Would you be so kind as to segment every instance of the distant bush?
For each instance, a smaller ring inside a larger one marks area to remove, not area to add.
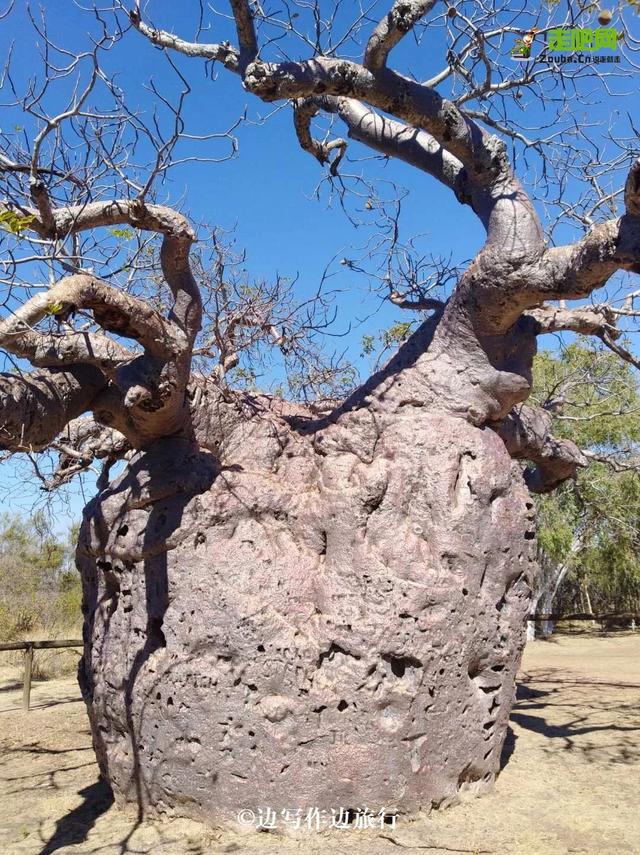
[[[65,540],[54,533],[45,514],[38,513],[28,517],[7,514],[0,516],[0,642],[81,637],[81,588],[80,579],[73,562],[73,553],[77,530],[72,530]],[[56,676],[75,669],[79,651],[63,650],[59,651],[37,651],[34,660],[34,677]],[[22,653],[3,653],[1,660],[3,664],[20,665]]]

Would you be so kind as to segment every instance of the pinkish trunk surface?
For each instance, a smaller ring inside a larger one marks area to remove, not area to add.
[[[153,812],[175,812],[218,824],[234,820],[241,808],[369,808],[408,813],[453,802],[463,790],[487,790],[497,773],[524,640],[535,552],[532,503],[518,469],[495,432],[415,406],[406,406],[382,418],[363,408],[345,412],[334,422],[296,430],[278,416],[241,424],[226,442],[225,463],[178,440],[164,440],[132,459],[122,477],[88,506],[77,556],[84,582],[86,647],[81,676],[101,768],[121,802],[137,802]]]

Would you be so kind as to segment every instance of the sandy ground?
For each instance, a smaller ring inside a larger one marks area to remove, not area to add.
[[[503,769],[492,795],[379,832],[337,831],[300,839],[265,833],[241,835],[211,831],[185,820],[140,825],[113,806],[108,791],[98,780],[84,711],[74,679],[55,680],[34,685],[32,710],[27,715],[21,711],[20,671],[4,668],[0,672],[0,852],[10,855],[50,855],[54,853],[114,855],[153,853],[159,855],[207,855],[211,853],[352,853],[366,855],[406,851],[519,854],[546,853],[640,853],[640,633],[613,637],[566,637],[527,646]]]

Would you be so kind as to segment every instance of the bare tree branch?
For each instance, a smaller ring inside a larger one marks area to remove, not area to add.
[[[240,47],[239,66],[240,73],[244,75],[247,67],[250,63],[254,61],[258,53],[258,47],[254,24],[253,14],[251,10],[249,0],[229,0],[232,11],[236,24],[236,28]]]
[[[105,376],[93,366],[78,365],[59,370],[44,370],[26,374],[0,374],[0,448],[12,451],[39,451],[47,447],[63,429],[67,423],[89,409],[93,401],[106,384]]]
[[[170,33],[153,28],[142,20],[139,9],[130,10],[129,17],[134,27],[151,42],[159,47],[170,49],[187,56],[221,62],[229,71],[239,72],[239,52],[227,42],[219,43],[206,43],[188,42]]]
[[[332,151],[337,150],[337,154],[331,164],[330,171],[333,176],[337,175],[338,167],[346,151],[346,141],[341,138],[337,138],[330,141],[320,142],[313,137],[311,131],[311,121],[320,109],[313,99],[307,99],[294,102],[294,125],[298,140],[302,148],[318,160],[322,165],[328,161]]]
[[[385,66],[389,53],[414,26],[423,17],[435,6],[437,0],[395,0],[390,11],[378,24],[371,35],[366,47],[364,58],[364,67],[374,72],[380,70]]]
[[[615,472],[635,472],[640,474],[640,457],[637,456],[633,457],[621,456],[615,453],[609,454],[585,450],[584,455],[587,460],[602,463],[608,466]]]
[[[166,359],[178,357],[188,349],[188,343],[182,331],[145,302],[115,288],[107,283],[87,274],[76,274],[60,281],[46,292],[36,295],[0,323],[0,346],[17,355],[30,358],[24,348],[25,341],[31,341],[41,334],[34,332],[33,327],[46,316],[53,315],[58,320],[65,320],[80,309],[91,309],[96,320],[105,330],[137,340],[151,355]],[[104,356],[111,361],[133,358],[134,354],[119,345],[106,339],[101,343],[95,335],[83,339],[96,350],[91,361],[98,365]],[[64,335],[58,336],[60,352],[65,351]],[[55,336],[45,336],[50,341]]]
[[[126,438],[116,430],[99,424],[91,417],[84,416],[71,420],[61,435],[51,444],[51,448],[58,452],[58,464],[52,476],[44,482],[43,489],[47,491],[55,490],[72,480],[75,476],[92,468],[96,461],[103,461],[103,471],[100,477],[119,459],[132,449]]]
[[[532,319],[536,325],[536,334],[552,333],[564,331],[571,331],[583,335],[596,335],[600,337],[606,333],[616,340],[621,334],[620,330],[616,327],[616,317],[612,309],[605,304],[586,307],[573,308],[545,306],[526,312],[525,317]]]
[[[588,465],[585,456],[573,442],[554,437],[551,432],[552,415],[544,410],[526,405],[520,405],[512,410],[500,423],[492,426],[503,440],[510,455],[514,459],[531,461],[535,466],[525,470],[524,476],[528,487],[532,492],[539,493],[551,492],[564,481],[575,477],[578,467]]]
[[[37,210],[22,206],[18,207],[0,203],[0,211],[13,211],[31,218],[28,228],[47,238],[60,238],[102,226],[128,224],[137,228],[164,234],[161,250],[161,262],[164,276],[173,294],[175,300],[170,317],[189,337],[192,342],[201,326],[201,296],[192,274],[189,262],[189,253],[196,236],[186,218],[168,207],[125,200],[113,200],[69,207],[56,208],[53,212],[53,221],[50,227],[43,223]]]
[[[526,271],[530,289],[545,299],[578,299],[587,296],[605,284],[617,270],[640,272],[640,218],[626,215],[622,218],[598,225],[582,239],[574,244],[549,249],[534,269]]]
[[[504,144],[484,131],[450,102],[442,98],[437,92],[388,69],[375,75],[356,63],[324,57],[317,57],[311,60],[276,64],[256,61],[248,67],[243,79],[248,90],[268,102],[284,99],[301,99],[324,94],[351,97],[395,115],[414,127],[427,131],[444,147],[467,167],[475,180],[486,186],[503,176],[508,167]],[[403,93],[402,99],[398,99],[398,91]]]

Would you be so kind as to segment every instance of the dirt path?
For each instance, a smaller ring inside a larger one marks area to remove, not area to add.
[[[370,832],[343,831],[302,839],[264,834],[241,835],[211,832],[188,820],[139,825],[114,807],[107,791],[98,781],[84,710],[73,678],[34,685],[34,709],[23,714],[18,670],[0,669],[0,852],[10,855],[89,855],[118,855],[150,853],[157,855],[206,855],[217,853],[314,853],[368,855],[403,851],[433,853],[465,852],[528,855],[540,853],[640,853],[640,634],[614,637],[566,637],[550,643],[537,642],[527,648],[506,754],[509,759],[491,795],[376,835]]]

